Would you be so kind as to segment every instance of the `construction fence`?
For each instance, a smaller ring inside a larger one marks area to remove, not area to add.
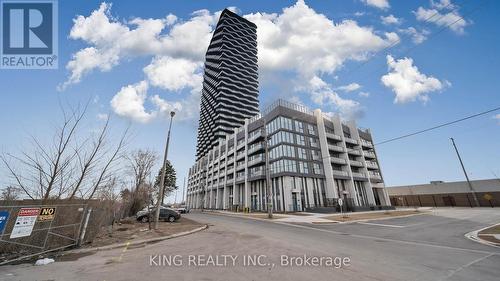
[[[22,258],[39,255],[44,253],[74,247],[92,241],[99,231],[101,226],[110,220],[109,211],[101,201],[95,200],[21,200],[17,201],[0,201],[0,265]]]

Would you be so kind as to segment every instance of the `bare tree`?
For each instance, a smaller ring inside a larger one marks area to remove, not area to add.
[[[65,198],[72,199],[78,196],[83,199],[86,194],[90,195],[86,198],[92,198],[100,186],[105,184],[109,180],[113,165],[121,156],[126,143],[128,132],[127,128],[113,149],[109,139],[110,121],[109,117],[96,133],[81,133],[81,124],[85,119],[88,103],[84,107],[70,108],[68,114],[61,105],[63,118],[62,125],[57,128],[52,141],[46,144],[38,138],[31,136],[32,151],[23,150],[19,156],[8,153],[1,155],[0,159],[6,167],[11,177],[13,186],[20,188],[26,196],[32,199]]]
[[[152,188],[151,171],[156,162],[158,157],[153,151],[147,150],[135,150],[128,157],[128,169],[127,169],[132,176],[132,186],[130,190],[123,194],[126,202],[127,208],[126,214],[133,215],[143,207],[150,199],[153,187]]]
[[[18,188],[14,186],[7,186],[7,187],[3,189],[1,194],[0,196],[0,200],[10,201],[19,199],[19,195],[21,192],[20,188]]]
[[[143,150],[139,149],[139,150],[134,151],[130,154],[128,158],[129,162],[129,166],[128,167],[130,171],[133,175],[134,188],[133,192],[138,192],[139,188],[143,186],[147,183],[151,176],[152,169],[156,162],[158,157],[154,151],[148,150]]]

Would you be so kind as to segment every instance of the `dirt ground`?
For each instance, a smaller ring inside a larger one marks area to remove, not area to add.
[[[323,217],[321,218],[335,221],[339,221],[341,222],[357,220],[376,219],[390,218],[409,215],[426,213],[422,211],[408,210],[403,211],[395,211],[383,212],[363,213],[359,214],[353,213],[348,213],[344,215],[338,215]]]
[[[500,225],[497,225],[486,229],[479,232],[478,235],[480,238],[497,244],[500,245],[500,240],[496,238],[500,236]]]
[[[138,222],[132,219],[118,224],[118,223],[114,225],[112,230],[108,227],[103,227],[92,243],[84,245],[84,247],[97,247],[109,245],[117,243],[124,243],[135,240],[139,240],[160,237],[191,230],[202,226],[202,224],[196,222],[183,217],[182,216],[179,220],[173,223],[160,221],[158,230],[151,229],[150,231],[148,223],[144,223]],[[153,228],[155,223],[150,223]]]

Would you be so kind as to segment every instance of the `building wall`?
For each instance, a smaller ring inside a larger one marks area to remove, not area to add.
[[[306,108],[283,101],[278,101],[263,112],[263,116],[258,115],[251,119],[247,119],[242,127],[236,129],[190,168],[188,183],[188,203],[191,208],[231,209],[265,211],[267,206],[266,174],[269,170],[273,197],[273,210],[278,211],[302,211],[310,208],[335,207],[340,196],[353,209],[361,209],[376,205],[383,206],[390,205],[369,130],[360,130],[354,122],[343,123],[338,116],[333,118],[323,115],[320,110],[310,111]],[[269,166],[266,166],[265,139],[268,145]]]
[[[475,206],[474,198],[467,182],[461,181],[459,182],[446,182],[407,186],[399,186],[387,188],[391,203],[396,206],[419,206],[442,207],[448,206],[469,207]],[[488,180],[480,180],[470,181],[475,192],[481,207],[496,207],[500,206],[500,179],[492,179]]]

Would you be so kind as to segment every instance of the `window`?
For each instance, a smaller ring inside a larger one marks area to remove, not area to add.
[[[305,137],[302,135],[297,135],[297,144],[299,145],[303,145],[304,147],[305,143]]]
[[[318,140],[316,138],[310,137],[309,136],[309,140],[311,147],[317,147],[315,148],[319,147]]]
[[[282,159],[274,162],[271,164],[271,173],[276,174],[274,173],[289,172],[297,172],[297,162],[293,160],[286,159]]]
[[[293,146],[287,145],[280,145],[270,150],[269,155],[270,155],[270,159],[274,159],[282,157],[295,157],[295,151]]]
[[[314,160],[321,160],[320,154],[318,150],[311,150],[312,158]]]
[[[304,133],[303,124],[302,122],[296,121],[295,122],[295,131],[302,133]]]
[[[314,174],[322,174],[321,166],[318,163],[314,163],[313,166],[313,170]]]
[[[308,133],[311,135],[316,135],[316,128],[314,127],[317,127],[310,124],[307,125],[308,129]]]
[[[308,174],[309,172],[308,164],[307,162],[303,162],[299,161],[298,164],[298,172],[301,173]]]
[[[307,159],[307,156],[306,149],[302,148],[298,148],[297,151],[297,155],[298,153],[297,157],[301,159]]]

